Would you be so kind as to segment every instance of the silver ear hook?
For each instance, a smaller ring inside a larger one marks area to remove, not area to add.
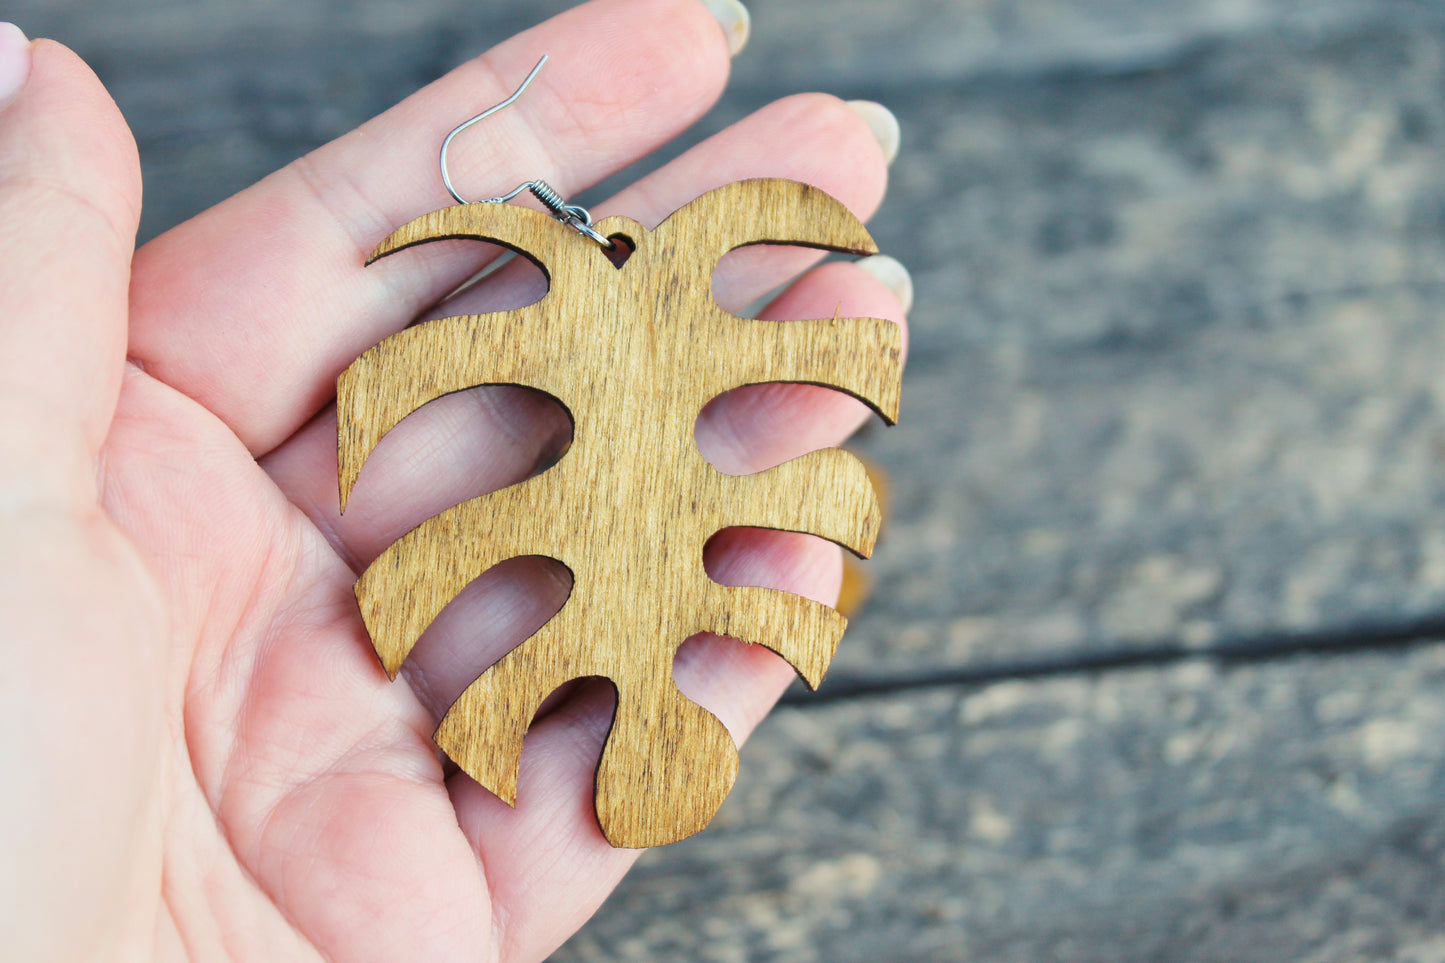
[[[475,203],[504,203],[527,191],[531,192],[553,216],[610,251],[616,244],[593,229],[591,214],[583,207],[567,204],[560,194],[541,180],[532,180],[524,183],[504,195],[484,199]],[[454,187],[448,168],[448,153],[450,145],[457,135],[484,119],[514,103],[535,79],[549,58],[544,54],[518,88],[507,98],[455,127],[442,142],[439,160],[441,176],[446,189],[459,204],[473,203],[463,198]]]

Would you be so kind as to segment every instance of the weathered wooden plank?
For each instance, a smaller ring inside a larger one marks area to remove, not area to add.
[[[589,926],[554,958],[560,961],[911,961],[1125,962],[1439,960],[1445,915],[1445,743],[1439,736],[1445,724],[1445,645],[1410,652],[1301,660],[1221,671],[1199,664],[1028,684],[1008,683],[966,693],[936,690],[774,714],[749,744],[736,790],[708,833],[648,855]]]
[[[1445,612],[1445,474],[1443,470],[1445,339],[1437,304],[1445,286],[1445,195],[1438,173],[1444,140],[1445,33],[1383,31],[1314,47],[1255,40],[1202,54],[1165,70],[1129,76],[1024,81],[929,94],[899,105],[906,137],[892,200],[874,226],[881,246],[913,267],[919,292],[904,425],[867,441],[866,450],[893,470],[895,515],[879,546],[877,596],[839,656],[839,670],[860,673],[1173,641],[1196,646],[1286,632],[1324,632]]]
[[[1074,68],[1117,72],[1157,63],[1201,44],[1267,33],[1281,33],[1307,38],[1351,32],[1371,23],[1431,20],[1432,10],[1410,0],[1251,0],[1158,0],[898,0],[885,5],[866,0],[793,0],[784,4],[754,0],[750,7],[756,29],[749,53],[738,65],[741,82],[797,87],[826,79],[860,78],[871,83],[926,83],[995,73],[1009,75]],[[404,49],[424,36],[462,48],[508,35],[575,4],[572,0],[497,0],[480,9],[464,0],[358,0],[347,4],[319,0],[241,5],[221,0],[145,0],[97,7],[82,0],[13,0],[7,16],[85,47],[138,56],[202,50],[227,51],[226,61],[236,65],[276,44],[323,43],[313,60],[319,68],[335,68],[325,55],[326,37],[351,45],[378,42]],[[226,48],[225,40],[265,40],[260,50]]]

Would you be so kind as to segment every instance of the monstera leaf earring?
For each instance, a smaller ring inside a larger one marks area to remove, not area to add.
[[[708,631],[766,647],[787,660],[810,686],[817,687],[836,651],[846,620],[829,607],[778,590],[718,585],[704,572],[703,545],[722,528],[744,526],[812,533],[867,557],[881,522],[875,493],[860,461],[839,449],[820,450],[756,475],[729,476],[710,466],[694,444],[694,422],[709,399],[741,386],[779,381],[829,386],[860,398],[891,424],[898,415],[901,367],[899,328],[887,320],[839,317],[788,322],[754,320],[726,312],[712,300],[711,274],[722,255],[746,244],[790,244],[858,255],[877,253],[868,231],[841,203],[811,186],[764,178],[735,183],[698,197],[651,230],[625,217],[593,218],[542,183],[532,181],[501,197],[468,204],[452,186],[444,150],[458,132],[516,100],[545,63],[545,56],[514,95],[451,132],[442,151],[443,180],[459,203],[404,224],[375,249],[367,263],[432,240],[464,238],[500,244],[539,265],[551,284],[541,301],[516,311],[442,318],[395,333],[359,357],[338,380],[339,481],[343,510],[365,462],[384,435],[410,413],[445,394],[484,385],[523,385],[545,392],[564,405],[574,422],[574,442],[555,466],[518,484],[472,499],[430,518],[393,544],[363,573],[354,590],[377,654],[392,679],[425,629],[462,589],[496,564],[517,556],[550,556],[571,570],[574,588],[560,611],[536,633],[480,675],[447,712],[435,733],[436,744],[467,773],[509,804],[515,804],[523,737],[542,700],[567,680],[600,675],[614,683],[618,704],[596,776],[595,803],[601,830],[614,847],[648,847],[683,839],[706,826],[733,785],[739,761],[735,744],[719,719],[681,694],[671,677],[675,651],[691,635]],[[502,203],[529,189],[548,212]],[[619,242],[632,252],[618,267],[608,252]]]

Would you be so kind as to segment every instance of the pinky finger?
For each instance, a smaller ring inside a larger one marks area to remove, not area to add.
[[[864,403],[834,390],[813,385],[767,384],[739,388],[714,399],[703,410],[696,425],[696,439],[701,452],[715,467],[732,475],[761,471],[814,450],[837,445],[859,428],[871,415]],[[905,315],[913,300],[912,282],[906,268],[890,256],[879,255],[859,261],[830,263],[810,271],[786,289],[759,313],[763,319],[785,321],[832,315],[878,317],[900,324],[905,354],[909,340]]]

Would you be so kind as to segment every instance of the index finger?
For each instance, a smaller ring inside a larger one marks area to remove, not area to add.
[[[366,272],[365,254],[397,225],[450,200],[440,187],[435,155],[447,131],[482,108],[506,98],[544,52],[553,58],[522,101],[454,145],[450,169],[465,193],[498,194],[525,180],[544,179],[565,196],[608,175],[671,139],[704,112],[721,93],[728,71],[728,39],[700,0],[593,0],[511,39],[447,75],[375,119],[150,243],[137,256],[132,290],[131,355],[155,376],[215,412],[258,455],[274,448],[331,399],[336,375],[359,354],[461,283],[479,267],[475,250],[438,251],[407,272]]]

